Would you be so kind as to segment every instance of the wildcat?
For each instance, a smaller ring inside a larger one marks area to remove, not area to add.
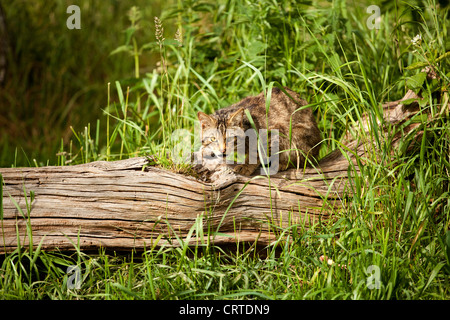
[[[287,88],[284,89],[290,96],[286,95],[280,88],[272,88],[270,106],[266,115],[266,103],[264,93],[246,98],[237,103],[225,108],[221,109],[210,115],[201,112],[197,114],[201,127],[201,146],[199,151],[201,155],[204,166],[209,166],[209,170],[217,170],[224,166],[239,174],[250,176],[261,164],[261,157],[266,165],[277,160],[277,170],[285,170],[290,167],[302,167],[307,158],[312,160],[318,156],[321,140],[321,135],[312,112],[311,108],[304,108],[308,103],[300,98],[297,93]],[[247,116],[245,110],[250,113],[252,122]],[[259,132],[259,148],[256,139]],[[264,128],[272,134],[265,134]],[[262,152],[262,157],[257,153]]]

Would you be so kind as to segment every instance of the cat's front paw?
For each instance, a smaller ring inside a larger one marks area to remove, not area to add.
[[[256,164],[238,164],[231,167],[230,167],[235,173],[246,176],[249,176],[255,172],[255,170],[260,166]]]
[[[198,152],[194,152],[192,155],[192,161],[194,165],[193,169],[194,168],[198,173],[207,171],[212,172],[217,170],[221,167],[222,163],[222,158],[218,157],[207,157],[203,156]]]
[[[211,179],[212,185],[214,189],[220,189],[236,181],[237,179],[235,173],[226,166],[223,166],[211,175]]]

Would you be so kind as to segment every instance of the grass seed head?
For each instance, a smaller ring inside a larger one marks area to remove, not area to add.
[[[165,39],[163,36],[164,30],[164,29],[161,22],[161,20],[157,17],[154,18],[155,23],[155,27],[156,31],[155,34],[157,41],[161,48]]]

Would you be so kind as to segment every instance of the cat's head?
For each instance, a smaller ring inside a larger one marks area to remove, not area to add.
[[[202,148],[207,155],[205,156],[216,157],[222,157],[230,153],[230,144],[235,141],[231,139],[236,131],[240,130],[242,131],[243,124],[244,108],[241,108],[234,112],[219,112],[215,114],[209,115],[199,111],[197,115],[199,120],[201,128],[201,136]]]

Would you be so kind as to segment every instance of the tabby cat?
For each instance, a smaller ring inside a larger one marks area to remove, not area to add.
[[[262,163],[271,167],[271,173],[291,167],[302,167],[306,160],[317,158],[322,137],[310,108],[304,108],[308,103],[291,90],[285,87],[286,95],[280,88],[273,88],[271,94],[270,105],[267,113],[264,93],[246,98],[239,102],[228,107],[221,109],[210,115],[198,111],[198,116],[201,126],[201,146],[199,151],[204,165],[216,170],[225,166],[238,174],[247,175],[253,174]],[[248,111],[251,117],[247,116],[246,111]],[[263,167],[260,174],[264,174]]]

